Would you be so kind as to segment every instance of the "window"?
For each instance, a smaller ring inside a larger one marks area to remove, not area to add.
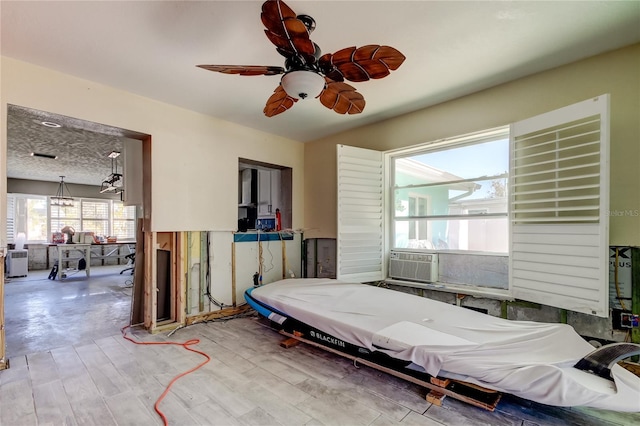
[[[77,231],[94,232],[95,235],[104,236],[114,236],[121,240],[135,240],[135,206],[124,206],[121,201],[88,199],[75,199],[72,207],[65,207],[51,206],[51,228],[52,232],[58,231],[67,225],[71,226]]]
[[[418,217],[426,215],[428,210],[427,206],[428,202],[428,197],[417,194],[409,194],[409,206],[408,210],[410,215]],[[409,221],[409,239],[418,240],[428,240],[428,224],[424,221]]]
[[[339,279],[364,282],[387,279],[390,250],[425,251],[424,246],[437,253],[438,278],[432,278],[431,269],[409,262],[408,272],[422,274],[418,283],[415,275],[393,281],[404,285],[505,296],[603,317],[609,316],[608,304],[609,242],[608,234],[609,180],[609,95],[603,95],[512,124],[507,132],[506,128],[384,153],[385,171],[380,170],[382,152],[338,145],[338,203],[337,258]]]
[[[16,236],[22,233],[25,235],[25,242],[44,242],[48,240],[47,235],[47,197],[41,196],[17,194],[13,196],[13,203],[9,202],[9,206],[13,205],[13,241],[15,242]]]
[[[73,205],[64,207],[60,206],[50,206],[50,228],[51,232],[59,232],[63,227],[68,226],[72,227],[75,231],[82,231],[81,224],[81,201],[78,199],[74,199]]]
[[[392,242],[392,248],[410,248],[508,253],[508,228],[507,185],[509,162],[509,140],[507,127],[494,131],[463,137],[393,156],[391,160],[393,173],[392,180],[394,210]]]
[[[49,197],[26,194],[7,194],[7,235],[9,243],[15,243],[16,237],[19,233],[24,233],[26,243],[45,243],[51,241],[52,232],[59,232],[64,226],[70,226],[77,231],[93,232],[97,235],[104,236],[115,236],[120,240],[135,240],[136,234],[135,230],[136,212],[136,206],[124,206],[122,201],[93,199],[84,199],[76,198],[71,206],[64,207],[58,206],[50,206]]]
[[[81,230],[84,231],[94,232],[95,235],[103,235],[110,236],[111,234],[109,230],[109,201],[92,201],[82,200],[82,225]]]
[[[135,223],[136,215],[135,206],[125,206],[121,201],[112,201],[112,207],[113,211],[112,215],[113,221],[113,225],[111,235],[116,237],[120,240],[135,240],[136,236],[136,230]]]

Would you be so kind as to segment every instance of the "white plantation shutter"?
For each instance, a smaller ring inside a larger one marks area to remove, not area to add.
[[[117,201],[113,201],[113,224],[111,234],[121,240],[135,240],[135,236],[136,232],[135,228],[136,208],[134,205],[125,206],[123,202]]]
[[[109,205],[110,205],[108,201],[90,201],[82,200],[82,219],[97,219],[108,220],[109,216]]]
[[[383,153],[376,151],[340,145],[337,148],[338,220],[337,257],[337,279],[353,282],[370,282],[384,279],[383,272],[383,176]]]
[[[15,230],[15,197],[11,194],[7,194],[7,226],[6,230],[7,234],[7,244],[14,244]]]
[[[513,124],[511,130],[510,217],[511,224],[510,287],[514,297],[570,310],[608,317],[608,230],[609,168],[609,95],[604,95]]]

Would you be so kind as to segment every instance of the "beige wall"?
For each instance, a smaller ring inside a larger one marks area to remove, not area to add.
[[[304,145],[101,85],[4,57],[1,64],[0,195],[6,191],[6,103],[15,104],[150,134],[153,139],[153,229],[158,231],[235,229],[237,216],[236,202],[237,192],[235,176],[238,156],[294,168],[293,228],[305,227],[305,237],[336,237],[336,143],[382,150],[388,150],[503,125],[605,93],[611,93],[611,211],[640,211],[640,45],[634,45],[496,87],[399,117]],[[640,218],[631,216],[611,216],[611,244],[640,245]],[[4,209],[0,209],[0,223],[4,223]],[[7,242],[3,234],[0,247]]]
[[[0,80],[1,131],[0,136],[0,195],[4,203],[6,188],[6,168],[7,104],[18,105],[144,133],[152,135],[152,231],[237,230],[237,178],[239,157],[285,166],[293,168],[293,228],[303,227],[303,208],[304,144],[278,137],[95,83],[2,56]],[[5,226],[0,226],[0,247],[6,245]],[[0,208],[0,223],[5,223],[6,212]]]
[[[307,196],[305,205],[306,237],[336,237],[336,144],[342,144],[384,151],[504,125],[606,93],[611,94],[611,178],[610,209],[614,212],[623,212],[621,216],[611,216],[610,221],[610,244],[615,245],[640,245],[640,217],[635,216],[635,212],[640,212],[640,44],[597,56],[505,84],[396,118],[305,144],[305,192]]]

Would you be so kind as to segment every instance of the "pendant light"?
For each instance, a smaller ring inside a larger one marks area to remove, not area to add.
[[[53,206],[59,206],[63,207],[72,206],[74,202],[74,200],[71,196],[70,192],[64,180],[64,176],[60,176],[61,180],[58,187],[56,195],[50,197],[50,204]]]

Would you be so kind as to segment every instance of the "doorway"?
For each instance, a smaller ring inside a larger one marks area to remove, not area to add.
[[[118,235],[136,240],[136,218],[150,218],[150,176],[144,176],[150,169],[150,135],[14,105],[8,105],[7,122],[7,193],[26,195],[41,199],[39,217],[35,210],[23,218],[30,267],[26,276],[8,277],[5,282],[3,303],[5,322],[3,346],[0,350],[0,359],[51,349],[62,345],[77,344],[112,335],[130,321],[133,277],[126,269],[131,267],[131,245],[116,240]],[[70,268],[64,279],[48,279],[50,271],[56,260],[53,236],[60,231],[60,217],[53,221],[52,210],[60,214],[60,206],[51,206],[50,197],[55,194],[60,175],[64,175],[74,201],[75,212],[67,215],[66,220],[74,220],[86,240],[85,231],[93,231],[92,240],[80,243],[106,243],[91,245],[90,275],[78,270],[78,262],[69,262],[57,267]],[[8,210],[7,231],[11,248],[18,223]],[[125,154],[134,144],[136,153],[121,159],[120,170],[109,155],[115,152]],[[112,183],[119,173],[125,181],[106,189],[103,183],[108,180]],[[126,210],[134,212],[134,218],[122,212]],[[127,160],[130,174],[124,170]]]

